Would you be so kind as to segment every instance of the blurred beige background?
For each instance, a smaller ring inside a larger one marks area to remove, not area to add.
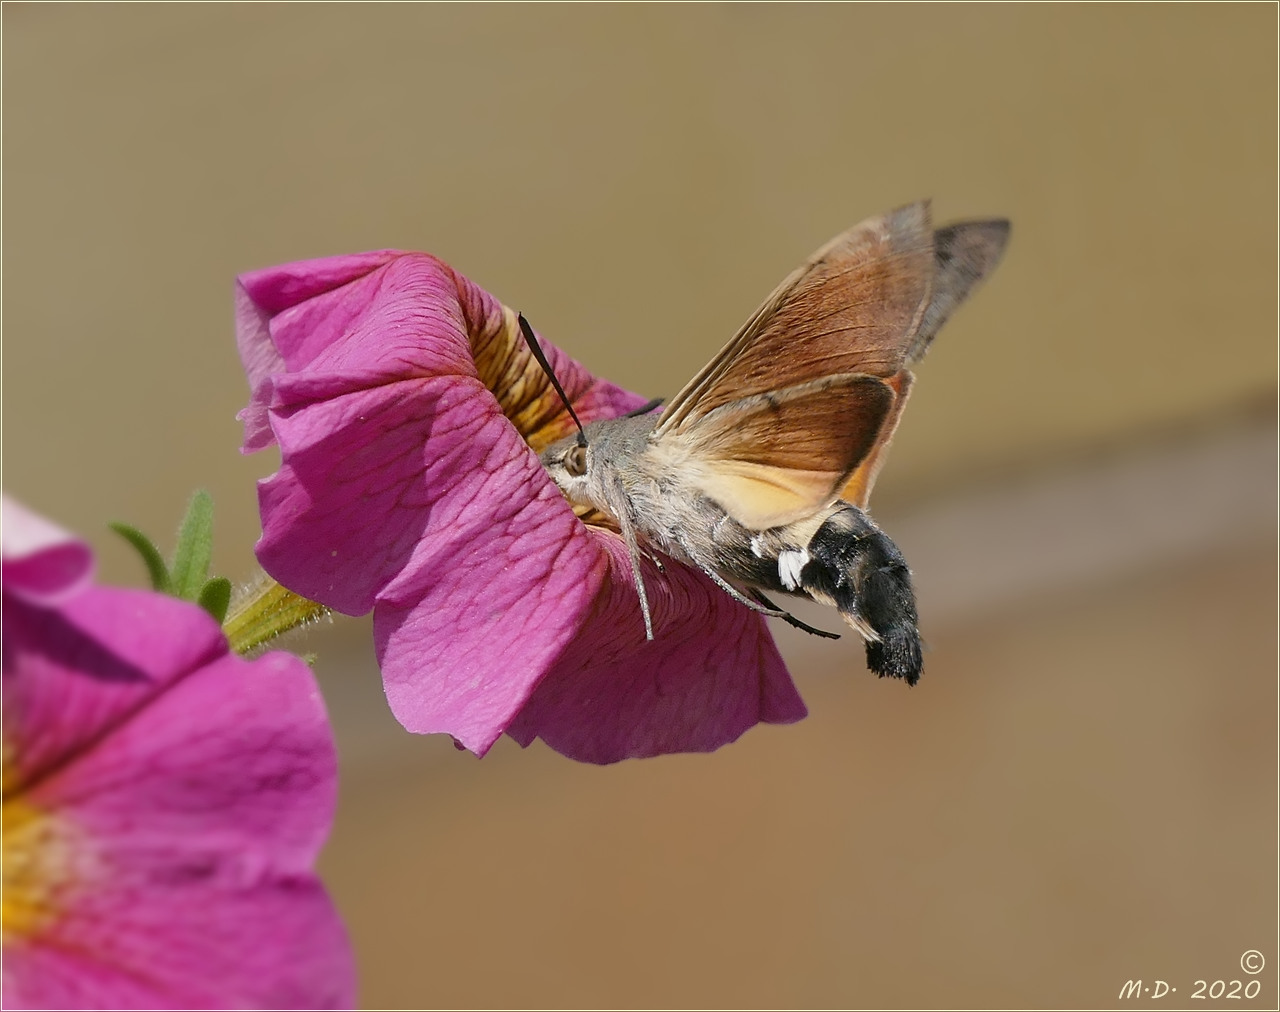
[[[257,522],[253,482],[275,466],[270,454],[240,458],[235,414],[247,395],[232,343],[230,285],[235,272],[288,260],[391,246],[426,249],[448,260],[597,371],[646,394],[672,394],[797,262],[840,228],[901,203],[932,195],[937,220],[1004,214],[1015,221],[1009,256],[991,281],[946,329],[926,363],[872,506],[914,564],[930,651],[926,680],[913,692],[866,676],[860,647],[779,636],[813,715],[797,727],[758,729],[719,753],[592,768],[504,742],[483,762],[400,732],[384,711],[364,623],[346,619],[311,635],[344,753],[344,800],[324,869],[353,931],[367,1006],[1111,1006],[1130,977],[1177,987],[1161,1004],[1190,1008],[1195,979],[1238,979],[1244,949],[1267,955],[1257,1007],[1276,1007],[1275,393],[1276,389],[1276,9],[1270,5],[1136,6],[46,6],[4,5],[4,482],[7,490],[94,540],[105,579],[137,583],[141,568],[103,527],[127,519],[166,541],[193,487],[209,487],[219,508],[215,566],[235,579],[249,574]]]

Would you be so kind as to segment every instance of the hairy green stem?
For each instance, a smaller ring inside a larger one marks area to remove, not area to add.
[[[329,614],[329,608],[293,593],[264,574],[248,588],[240,590],[231,604],[223,628],[233,651],[243,655],[286,632],[315,622]]]

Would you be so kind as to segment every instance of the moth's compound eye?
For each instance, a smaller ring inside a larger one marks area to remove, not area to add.
[[[576,477],[585,475],[587,468],[586,447],[581,445],[573,445],[566,453],[564,459],[564,466],[569,475]]]

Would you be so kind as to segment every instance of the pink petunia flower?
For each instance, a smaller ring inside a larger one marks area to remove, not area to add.
[[[350,1008],[354,998],[354,969],[346,934],[312,866],[331,824],[336,798],[336,752],[317,687],[305,663],[285,653],[271,653],[251,662],[232,655],[216,622],[197,606],[155,593],[91,586],[89,548],[7,499],[3,517],[3,1000],[4,1008]]]
[[[414,732],[446,732],[480,755],[504,732],[526,746],[537,736],[569,757],[597,763],[682,751],[709,751],[735,739],[757,722],[788,723],[806,712],[761,616],[732,601],[704,575],[674,562],[643,562],[656,636],[648,643],[624,544],[616,532],[580,520],[542,469],[535,452],[571,430],[566,412],[521,339],[514,312],[437,259],[424,254],[387,251],[292,264],[243,275],[237,286],[237,339],[253,395],[243,413],[246,453],[278,442],[282,467],[258,487],[264,533],[256,551],[265,571],[291,590],[346,614],[374,613],[375,645],[390,705],[403,726]],[[547,355],[584,423],[636,409],[645,399],[589,375],[583,367],[548,344]]]

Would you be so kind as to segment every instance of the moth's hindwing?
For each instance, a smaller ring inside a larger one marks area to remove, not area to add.
[[[719,504],[737,521],[753,531],[788,524],[811,515],[827,505],[850,476],[850,462],[866,459],[895,408],[895,389],[880,378],[862,375],[838,375],[725,404],[701,419],[692,435],[678,432],[655,444],[652,453],[661,468],[680,467],[683,458],[692,459],[695,465],[686,469],[690,485]],[[715,466],[697,466],[711,459]]]
[[[892,403],[868,452],[861,457],[839,494],[840,498],[864,509],[867,505],[871,490],[887,455],[887,451],[897,427],[910,392],[913,379],[912,372],[904,370],[884,382],[894,392]]]
[[[943,324],[979,283],[999,262],[1010,235],[1010,222],[1003,219],[957,223],[938,230],[934,233],[935,273],[929,302],[907,350],[907,362],[915,362],[921,358]]]

